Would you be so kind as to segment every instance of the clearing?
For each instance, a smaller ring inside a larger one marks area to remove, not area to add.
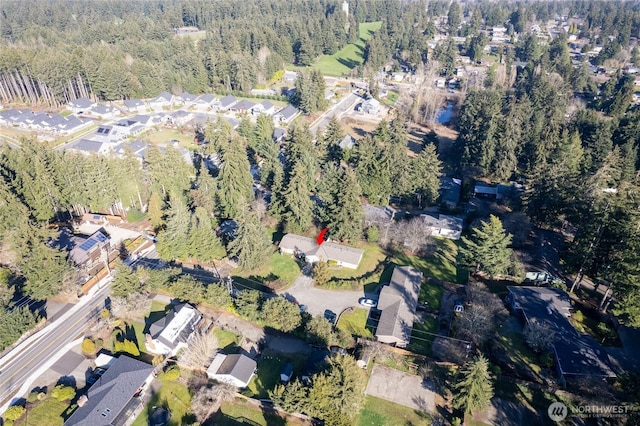
[[[356,422],[356,426],[375,426],[398,425],[413,426],[429,424],[431,419],[428,414],[391,402],[372,396],[366,396],[365,404]]]
[[[158,131],[148,133],[144,135],[143,139],[149,141],[154,144],[163,144],[168,143],[173,140],[178,140],[181,147],[194,147],[194,135],[186,135],[176,130],[163,129]]]

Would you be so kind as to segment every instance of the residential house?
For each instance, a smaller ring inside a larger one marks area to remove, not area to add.
[[[170,126],[177,127],[185,125],[192,120],[194,116],[192,112],[187,111],[183,110],[177,110],[166,117],[166,123]]]
[[[434,82],[437,88],[439,88],[444,89],[446,86],[446,79],[444,78],[438,78],[434,80]]]
[[[400,347],[406,347],[410,341],[423,276],[421,272],[410,266],[395,266],[390,283],[381,289],[377,309],[382,310],[375,336],[378,341]]]
[[[342,140],[338,141],[338,145],[339,145],[341,149],[352,149],[355,145],[355,140],[352,136],[347,134]]]
[[[508,294],[505,300],[515,314],[519,315],[526,325],[536,324],[546,328],[553,337],[551,347],[554,354],[556,365],[556,370],[561,382],[565,387],[567,379],[587,376],[605,378],[617,376],[611,368],[608,356],[599,344],[590,336],[578,332],[569,321],[572,309],[571,300],[567,293],[563,290],[549,287],[525,286],[508,286]]]
[[[284,81],[291,83],[295,82],[297,78],[298,74],[296,71],[285,70],[284,77],[283,76]]]
[[[274,115],[274,119],[276,123],[285,124],[289,123],[296,117],[300,114],[300,111],[292,105],[288,105],[279,111]]]
[[[61,133],[70,134],[78,131],[91,125],[93,121],[89,119],[74,117],[76,116],[69,116],[59,121],[57,128]]]
[[[149,326],[149,330],[145,337],[146,346],[148,351],[154,354],[160,354],[170,356],[175,355],[179,349],[186,346],[186,342],[191,336],[202,317],[199,311],[189,304],[183,303],[173,306],[169,314],[153,323]]]
[[[88,111],[92,108],[98,104],[96,102],[86,97],[76,99],[72,100],[67,104],[67,108],[73,112],[77,114],[81,114]]]
[[[154,123],[154,117],[150,115],[144,114],[138,114],[128,119],[127,120],[127,121],[131,121],[144,126],[148,127],[153,125]]]
[[[379,101],[374,98],[371,98],[362,103],[362,111],[365,113],[375,115],[379,113],[380,111],[380,105]]]
[[[460,179],[443,176],[440,180],[440,187],[439,191],[440,197],[440,202],[450,209],[455,209],[459,202],[460,198],[462,181]]]
[[[90,136],[90,139],[95,141],[107,143],[116,144],[126,139],[128,132],[126,128],[118,125],[114,126],[110,125],[102,125],[98,127],[95,133]]]
[[[231,106],[229,107],[230,111],[238,113],[246,113],[251,112],[256,105],[256,104],[248,100],[244,99],[235,103]]]
[[[227,383],[239,388],[246,388],[256,371],[257,365],[256,361],[243,354],[228,354],[218,353],[207,370],[207,374],[209,378],[220,382]]]
[[[145,112],[146,108],[146,105],[142,100],[138,99],[130,99],[122,101],[125,108],[129,113],[132,113],[137,112],[135,113]]]
[[[327,241],[319,245],[315,239],[293,234],[285,234],[280,242],[279,246],[281,254],[292,254],[297,257],[303,257],[309,263],[314,263],[320,261],[335,263],[336,265],[351,269],[357,269],[364,252],[363,250],[343,245],[333,242]]]
[[[175,98],[175,102],[180,105],[188,108],[189,107],[194,106],[196,101],[198,98],[198,96],[192,94],[187,92],[183,92],[183,93]]]
[[[163,91],[155,98],[151,99],[148,103],[150,107],[157,111],[162,109],[171,107],[174,99],[173,95],[168,92]]]
[[[395,215],[398,211],[389,206],[383,206],[363,205],[364,210],[365,222],[367,226],[389,224],[394,221]]]
[[[90,235],[73,234],[69,229],[64,228],[52,243],[54,247],[68,252],[69,259],[71,260],[84,276],[91,276],[100,271],[105,265],[106,258],[112,250],[110,237],[104,229],[100,229]]]
[[[275,106],[272,102],[268,100],[265,100],[261,102],[254,105],[251,110],[251,114],[254,115],[258,115],[263,114],[268,115],[270,116],[274,114],[275,110]]]
[[[444,215],[437,213],[428,213],[419,215],[430,231],[432,236],[436,236],[456,240],[460,239],[463,227],[463,219],[455,216]]]
[[[120,115],[121,113],[119,109],[108,106],[102,104],[98,104],[93,107],[89,112],[91,115],[100,117],[103,119],[110,119]]]
[[[280,143],[284,141],[286,133],[285,129],[279,128],[275,128],[273,134],[273,141],[276,143]]]
[[[89,389],[86,394],[81,396],[78,401],[78,407],[64,423],[65,426],[119,426],[130,423],[131,418],[142,403],[146,391],[153,380],[153,374],[154,367],[150,365],[126,356],[121,355]]]
[[[26,113],[25,110],[10,109],[5,111],[0,112],[0,123],[7,126],[11,126],[16,124],[21,116]]]
[[[508,196],[511,191],[522,191],[524,187],[513,182],[509,185],[499,184],[489,184],[482,182],[477,182],[474,187],[474,191],[473,196],[479,198],[483,198],[491,200],[501,200]]]
[[[216,107],[219,101],[217,97],[211,94],[203,94],[194,101],[193,105],[196,110],[205,112],[210,110]]]
[[[80,139],[67,146],[65,149],[67,150],[76,152],[88,155],[93,154],[105,154],[109,153],[113,146],[112,144],[105,142],[87,139]]]
[[[220,111],[227,111],[238,101],[235,97],[231,95],[228,95],[222,98],[221,98],[215,107]]]

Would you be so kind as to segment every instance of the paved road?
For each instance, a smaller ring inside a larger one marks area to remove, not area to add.
[[[351,108],[354,107],[357,102],[363,99],[358,96],[352,93],[350,94],[328,110],[311,126],[310,131],[315,135],[323,130],[328,124],[332,117],[336,116],[339,119],[342,114],[343,114]]]
[[[299,304],[307,306],[307,312],[313,315],[322,315],[327,308],[337,314],[338,314],[348,307],[359,306],[358,299],[365,296],[377,300],[378,296],[371,294],[366,294],[362,291],[327,290],[314,287],[312,278],[301,273],[292,286],[282,294],[293,295]]]
[[[50,325],[50,328],[41,337],[25,347],[18,347],[15,351],[8,354],[2,359],[2,365],[0,369],[0,402],[4,402],[13,397],[23,384],[31,378],[42,365],[51,360],[51,356],[76,338],[82,335],[84,328],[90,317],[99,315],[110,290],[110,286],[106,286],[97,291],[89,301],[81,306],[65,321],[58,321]]]

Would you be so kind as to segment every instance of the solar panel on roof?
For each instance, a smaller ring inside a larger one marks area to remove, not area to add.
[[[90,238],[80,245],[80,249],[84,251],[88,251],[89,250],[98,243],[98,241],[92,237]]]
[[[107,237],[103,234],[101,233],[97,233],[94,237],[98,239],[98,241],[102,242],[106,241]]]
[[[95,220],[100,220],[101,218],[102,217],[98,215],[94,215],[93,218]]]

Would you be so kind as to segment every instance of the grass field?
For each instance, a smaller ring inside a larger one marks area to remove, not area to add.
[[[358,426],[382,426],[393,425],[414,426],[431,424],[431,418],[428,414],[417,411],[413,409],[378,398],[371,396],[367,396],[363,407],[355,424]]]
[[[437,246],[434,254],[424,257],[409,256],[403,253],[395,253],[392,259],[393,262],[399,265],[409,265],[421,270],[424,274],[425,278],[434,278],[442,281],[453,282],[459,282],[459,279],[456,266],[456,258],[458,250],[455,241],[449,239],[439,238],[432,238]]]
[[[155,405],[166,405],[172,416],[168,426],[178,426],[184,424],[192,424],[196,418],[191,418],[190,409],[191,395],[189,389],[177,381],[160,380],[162,385],[159,390],[151,399],[147,406],[136,419],[132,426],[148,426],[148,417],[151,413]]]
[[[333,76],[341,76],[350,72],[352,68],[363,63],[364,60],[363,55],[366,40],[376,31],[381,28],[382,22],[378,21],[379,22],[361,23],[359,26],[360,37],[357,42],[347,45],[333,55],[322,55],[312,67],[321,70],[324,75]]]
[[[236,346],[239,336],[234,333],[230,331],[215,327],[213,333],[217,340],[218,347],[225,351],[232,348]]]
[[[344,279],[360,277],[375,270],[379,263],[381,263],[386,257],[386,255],[382,249],[376,244],[360,242],[355,245],[355,247],[365,250],[361,261],[357,269],[353,270],[348,268],[340,268],[330,269],[330,275],[335,278],[340,279]]]
[[[144,139],[148,140],[154,144],[163,144],[167,143],[172,140],[178,140],[181,147],[194,147],[194,134],[185,134],[181,133],[176,130],[166,130],[155,131],[144,135]]]
[[[369,311],[366,309],[356,309],[352,312],[346,313],[340,316],[340,319],[337,325],[337,328],[345,331],[354,336],[372,338],[373,336],[370,330],[366,328],[366,324]]]
[[[308,424],[293,417],[283,418],[274,413],[266,413],[258,409],[254,405],[238,400],[234,402],[224,402],[221,407],[219,412],[214,416],[212,424],[219,426],[237,426],[249,424],[255,426],[274,426],[297,425]]]
[[[40,402],[28,411],[27,415],[23,416],[20,420],[14,423],[15,426],[43,426],[41,425],[54,426],[63,425],[64,422],[62,416],[64,412],[69,406],[68,401],[64,402],[60,402],[54,398],[49,397]]]
[[[294,368],[294,376],[304,365],[306,358],[301,355],[292,355],[288,356],[281,353],[276,352],[266,349],[258,363],[256,373],[247,387],[241,394],[255,398],[268,398],[268,391],[272,390],[280,381],[280,372],[287,363],[293,364]]]
[[[412,336],[409,347],[410,351],[423,355],[432,356],[432,344],[435,337],[428,333],[437,333],[438,325],[437,319],[430,316],[426,316],[424,322],[421,323],[417,322],[413,323]]]
[[[240,271],[234,274],[242,278],[250,278],[261,282],[265,284],[276,281],[281,281],[282,286],[285,287],[292,284],[300,272],[300,268],[294,259],[288,255],[282,255],[275,251],[263,266],[257,269],[249,271]]]

